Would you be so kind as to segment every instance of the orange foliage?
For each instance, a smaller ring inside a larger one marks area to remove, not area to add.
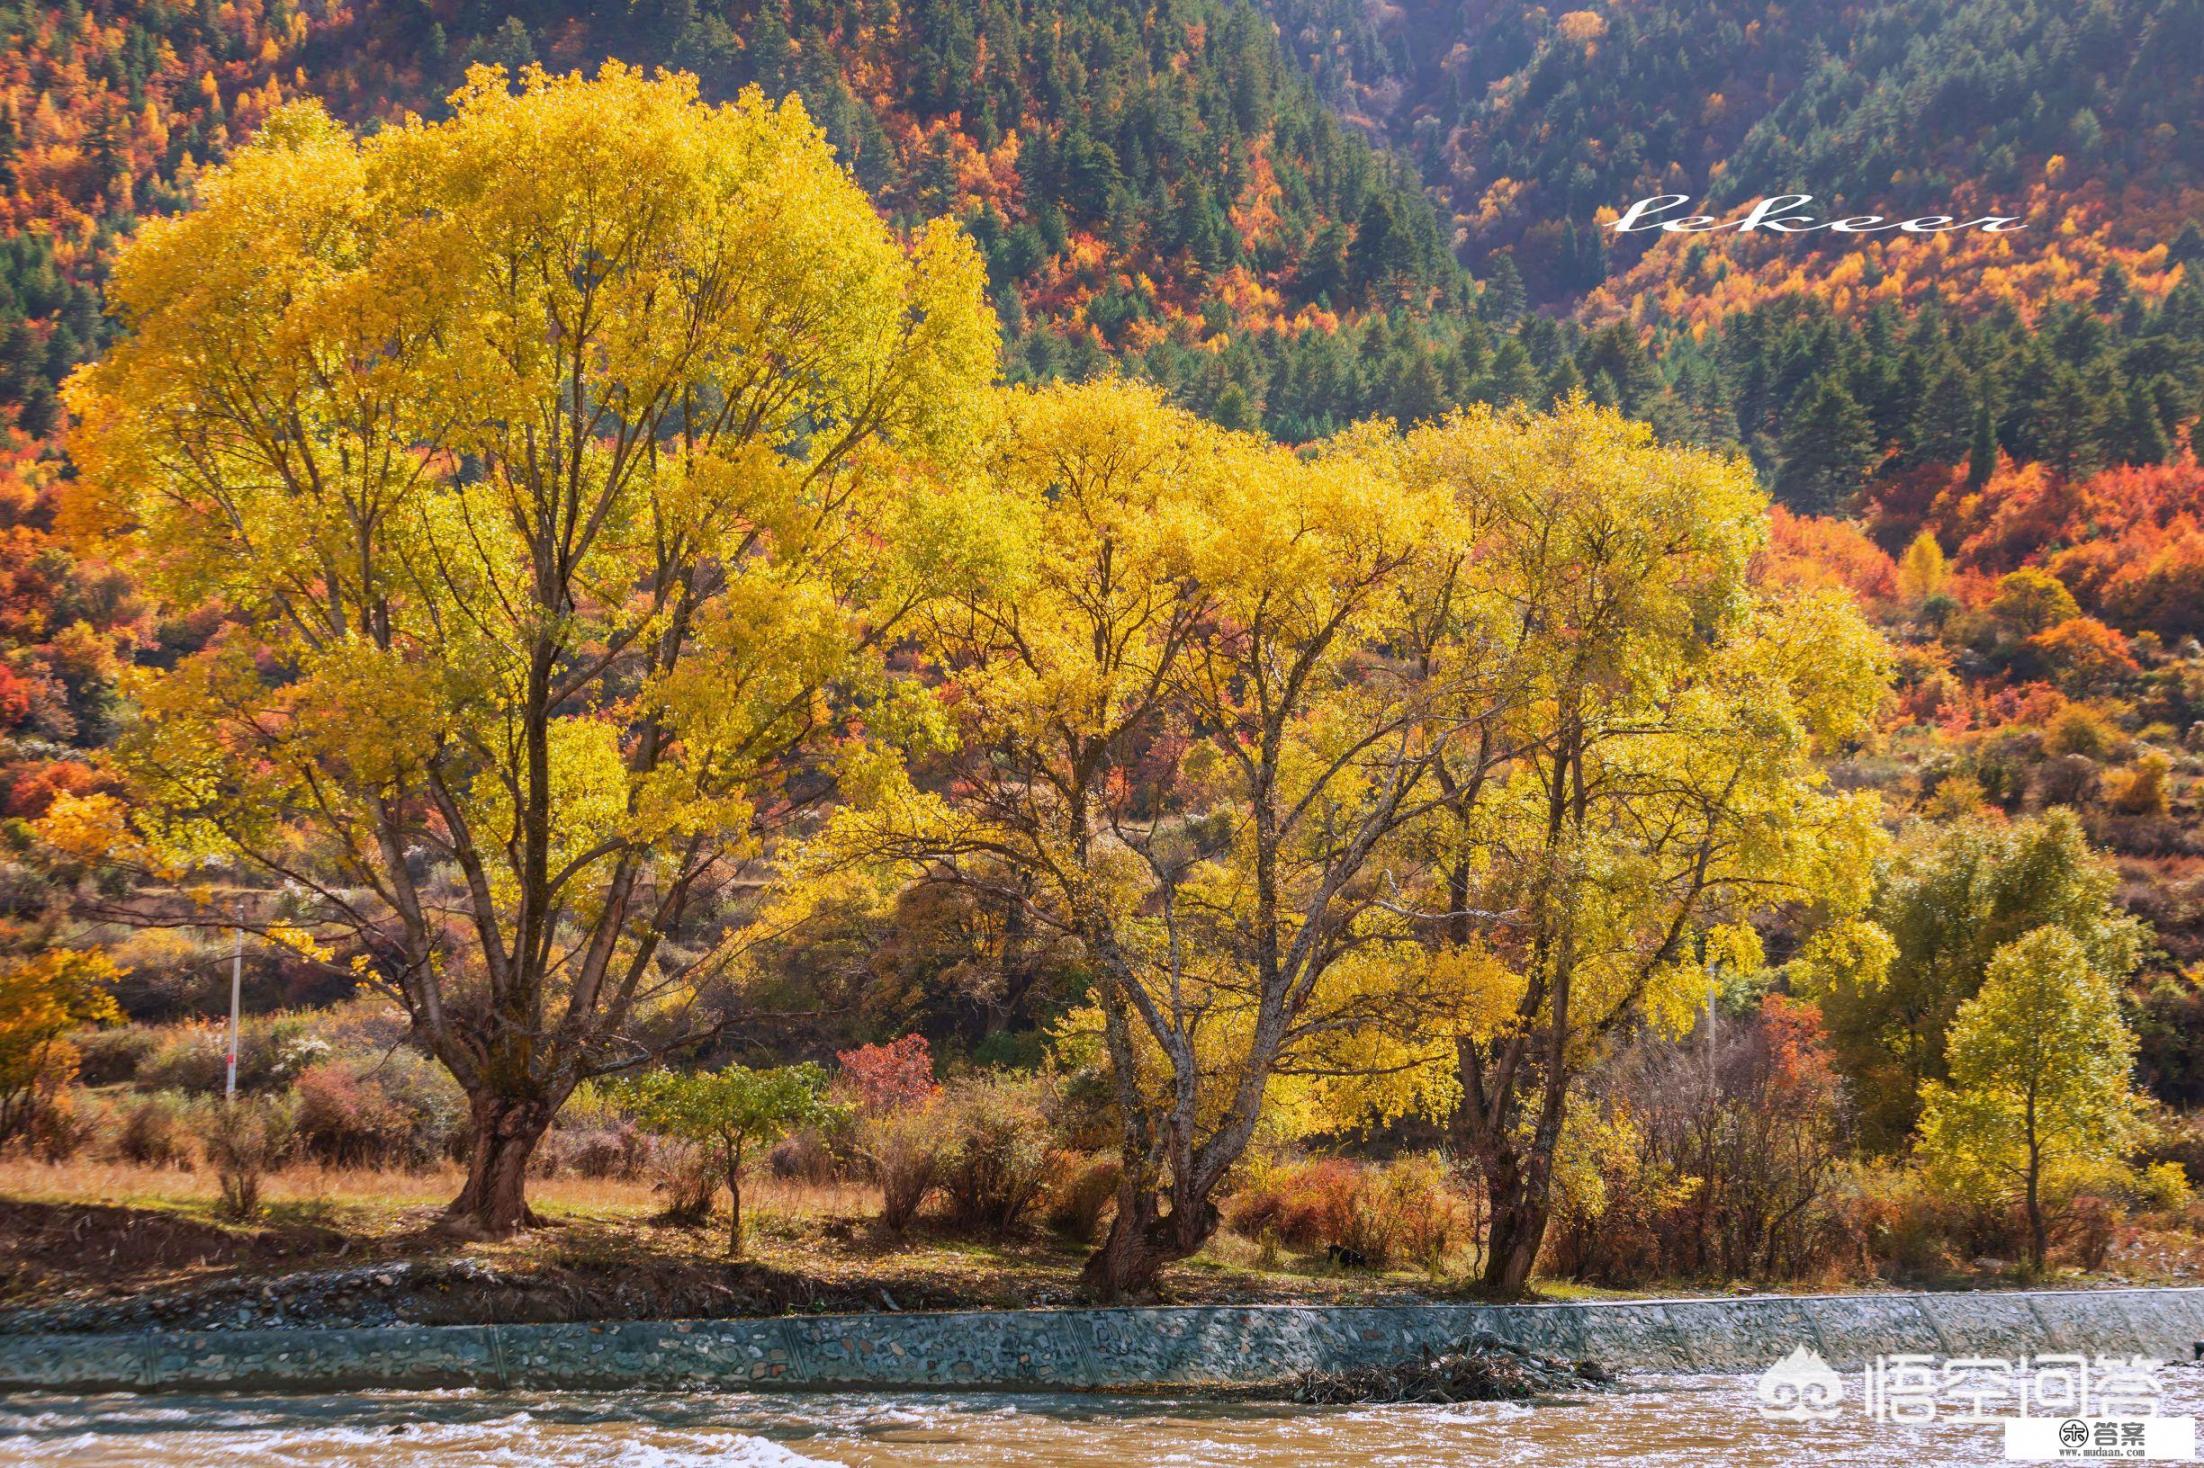
[[[2028,639],[2028,648],[2045,662],[2066,692],[2083,695],[2103,691],[2120,678],[2140,671],[2129,651],[2126,637],[2094,617],[2081,616],[2067,620]]]
[[[113,782],[82,761],[65,759],[48,762],[29,760],[12,763],[0,772],[0,787],[5,789],[4,800],[0,800],[0,813],[12,818],[33,819],[43,816],[59,794],[81,795],[113,790]]]
[[[64,266],[82,260],[103,218],[145,207],[192,150],[202,159],[221,151],[294,90],[287,58],[295,57],[309,35],[305,12],[289,11],[286,25],[273,26],[261,0],[233,0],[222,6],[216,26],[229,36],[224,60],[183,28],[163,28],[169,38],[152,49],[131,44],[144,24],[134,7],[122,7],[105,19],[94,13],[60,10],[36,11],[37,31],[0,57],[0,114],[21,120],[17,153],[10,162],[12,188],[0,191],[0,232],[49,229]],[[128,66],[152,60],[137,100],[128,79]]]
[[[2082,607],[2128,632],[2149,630],[2166,637],[2204,634],[2204,468],[2187,458],[2174,464],[2108,469],[2084,479],[2063,480],[2041,464],[2006,465],[1978,490],[1967,490],[1961,470],[1946,471],[1944,486],[1929,507],[1925,523],[1946,543],[1958,546],[1954,561],[1963,573],[1992,577],[2026,565],[2042,566],[2066,584]]]
[[[1769,587],[1843,587],[1864,601],[1883,601],[1895,596],[1896,576],[1893,559],[1850,522],[1794,514],[1778,504],[1771,511],[1770,539],[1755,566],[1756,580]]]
[[[1822,296],[1842,315],[1884,302],[1914,308],[1932,296],[1968,314],[2010,305],[2029,321],[2054,301],[2093,302],[2103,267],[2118,264],[2144,299],[2158,301],[2179,280],[2182,267],[2170,260],[2164,244],[2187,218],[2204,217],[2204,188],[2128,188],[2111,197],[2101,183],[2068,174],[2064,180],[2039,177],[2021,199],[1994,198],[1978,185],[1962,181],[1939,211],[1961,219],[1993,214],[2023,217],[2029,228],[1994,235],[1972,230],[1930,235],[1860,235],[1847,240],[1844,249],[1803,251],[1782,236],[1712,232],[1660,238],[1631,269],[1607,280],[1584,300],[1588,320],[1670,321],[1702,333],[1728,316],[1791,294]],[[1723,219],[1743,214],[1741,208],[1721,212]]]

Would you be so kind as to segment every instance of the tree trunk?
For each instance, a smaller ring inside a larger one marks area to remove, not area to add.
[[[1525,1294],[1539,1254],[1550,1210],[1544,1196],[1533,1197],[1519,1179],[1509,1198],[1493,1197],[1488,1249],[1482,1283],[1486,1292],[1495,1298],[1518,1298]]]
[[[1120,1186],[1117,1212],[1106,1238],[1082,1267],[1081,1282],[1089,1293],[1104,1303],[1153,1295],[1162,1267],[1195,1254],[1219,1227],[1220,1213],[1206,1197],[1162,1215],[1157,1194],[1129,1182]]]
[[[542,1222],[525,1203],[526,1171],[533,1152],[548,1127],[555,1108],[479,1094],[471,1100],[472,1132],[466,1184],[444,1213],[444,1227],[449,1231],[470,1237],[503,1237]]]
[[[743,1222],[740,1186],[742,1162],[740,1148],[730,1148],[727,1154],[726,1182],[730,1195],[730,1221],[729,1248],[730,1256],[739,1258],[743,1251]]]
[[[2040,1169],[2031,1157],[2025,1182],[2025,1209],[2029,1232],[2030,1266],[2032,1276],[2040,1278],[2044,1271],[2047,1254],[2047,1231],[2041,1202],[2039,1181]]]
[[[1482,1281],[1484,1292],[1497,1298],[1519,1298],[1527,1292],[1551,1213],[1552,1150],[1558,1140],[1558,1125],[1544,1128],[1523,1139],[1512,1135],[1506,1106],[1497,1106],[1488,1114],[1476,1091],[1465,1090],[1465,1109],[1458,1117],[1485,1183],[1489,1222]],[[1544,1110],[1552,1114],[1550,1091]]]

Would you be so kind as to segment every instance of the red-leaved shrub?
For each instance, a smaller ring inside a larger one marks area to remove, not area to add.
[[[914,1032],[889,1043],[864,1045],[837,1053],[841,1082],[859,1112],[874,1114],[921,1105],[933,1096],[937,1090],[928,1040]]]

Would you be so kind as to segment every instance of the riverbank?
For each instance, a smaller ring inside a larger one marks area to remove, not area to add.
[[[730,1259],[720,1229],[666,1227],[651,1222],[648,1205],[584,1210],[559,1207],[555,1188],[537,1203],[553,1225],[507,1241],[461,1241],[437,1230],[434,1203],[407,1207],[277,1206],[252,1226],[224,1222],[210,1207],[0,1199],[0,1334],[576,1322],[1059,1306],[1084,1303],[1077,1276],[1089,1245],[1042,1230],[1002,1240],[962,1237],[921,1227],[892,1239],[862,1218],[808,1210],[819,1190],[760,1188],[769,1208],[743,1259]],[[1183,1304],[1374,1304],[1429,1298],[1468,1288],[1464,1280],[1336,1267],[1319,1258],[1233,1259],[1221,1248],[1166,1272],[1166,1299]]]
[[[1665,1372],[1757,1371],[1803,1347],[1840,1370],[1886,1355],[2021,1357],[2049,1352],[2187,1360],[2204,1333],[2204,1289],[1801,1296],[1491,1306],[1432,1304],[1373,1307],[1164,1307],[850,1315],[709,1321],[17,1336],[0,1339],[0,1391],[562,1389],[690,1386],[713,1389],[1108,1391],[1239,1384],[1395,1363],[1483,1334],[1559,1360],[1593,1359],[1617,1370]]]
[[[246,1226],[219,1217],[213,1178],[202,1173],[119,1165],[48,1167],[16,1154],[0,1158],[0,1334],[627,1321],[1068,1306],[1086,1303],[1077,1278],[1089,1245],[1064,1233],[1036,1227],[1004,1240],[959,1234],[925,1220],[900,1239],[877,1228],[878,1196],[869,1189],[761,1177],[745,1189],[752,1221],[746,1258],[728,1259],[721,1229],[665,1227],[651,1221],[663,1201],[647,1184],[562,1176],[535,1185],[536,1206],[554,1226],[501,1242],[456,1240],[432,1226],[457,1174],[291,1170],[272,1177],[264,1217]],[[1264,1247],[1222,1232],[1197,1257],[1166,1270],[1158,1303],[1185,1305],[1382,1305],[1476,1302],[1473,1258],[1454,1257],[1441,1268],[1345,1268],[1318,1252]],[[2103,1270],[2059,1277],[2070,1286],[2178,1285],[2204,1276],[2204,1262],[2182,1236],[2137,1236],[2112,1252]],[[1942,1290],[2013,1285],[2010,1268],[1982,1260],[1974,1270],[1906,1281],[1910,1287]],[[1540,1279],[1544,1298],[1639,1298],[1723,1292],[1698,1283],[1624,1294]]]

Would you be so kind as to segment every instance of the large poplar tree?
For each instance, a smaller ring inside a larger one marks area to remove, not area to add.
[[[997,350],[976,252],[947,225],[907,243],[891,233],[796,103],[701,106],[692,81],[607,65],[595,79],[475,70],[443,123],[408,122],[358,141],[311,103],[281,110],[231,164],[204,177],[195,209],[149,225],[117,262],[109,298],[128,336],[68,394],[85,430],[73,441],[104,529],[170,607],[219,606],[223,629],[205,650],[142,682],[140,723],[122,751],[160,841],[178,858],[226,858],[282,881],[314,925],[393,999],[471,1098],[474,1139],[454,1226],[496,1233],[527,1223],[524,1172],[535,1144],[576,1084],[697,1034],[683,1009],[714,960],[716,899],[777,820],[818,793],[840,695],[856,692],[912,597],[874,552],[917,456],[967,431]]]
[[[1414,432],[1405,445],[1404,481],[1447,494],[1461,541],[1449,578],[1450,621],[1431,625],[1433,654],[1450,680],[1471,674],[1456,700],[1433,703],[1448,718],[1431,777],[1441,790],[1422,833],[1435,852],[1418,908],[1437,957],[1470,980],[1450,1022],[1454,1133],[1491,1199],[1486,1287],[1505,1296],[1526,1288],[1550,1215],[1554,1164],[1575,1080],[1638,1024],[1686,1025],[1714,967],[1758,967],[1754,921],[1785,907],[1808,920],[1856,911],[1865,901],[1878,834],[1874,796],[1829,791],[1819,758],[1864,733],[1887,684],[1887,651],[1848,601],[1830,596],[1767,596],[1751,587],[1746,570],[1766,535],[1766,504],[1741,460],[1654,444],[1649,429],[1575,400],[1550,415],[1472,413]]]
[[[962,566],[918,619],[954,732],[954,746],[903,795],[850,816],[848,839],[1029,907],[1032,921],[1076,943],[1092,982],[1092,1006],[1075,1017],[1106,1063],[1124,1160],[1114,1222],[1084,1276],[1105,1299],[1148,1291],[1164,1265],[1195,1253],[1218,1227],[1221,1187],[1254,1138],[1283,1071],[1334,1063],[1336,1047],[1365,1030],[1423,969],[1412,926],[1399,910],[1390,838],[1420,809],[1444,714],[1427,706],[1428,669],[1386,653],[1425,585],[1415,574],[1443,505],[1401,490],[1382,434],[1358,435],[1308,458],[1204,423],[1138,386],[1107,383],[1021,395],[983,492],[945,510]]]

